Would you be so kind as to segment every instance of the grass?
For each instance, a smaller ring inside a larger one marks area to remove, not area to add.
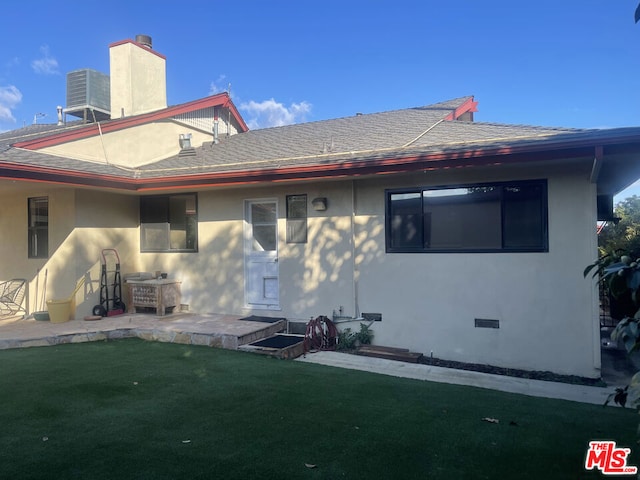
[[[0,351],[0,478],[33,479],[212,479],[395,479],[503,479],[576,479],[603,478],[599,472],[585,472],[583,465],[589,440],[610,439],[633,449],[629,464],[640,465],[634,442],[637,417],[631,410],[515,395],[481,389],[417,381],[269,358],[260,355],[193,346],[131,340]],[[485,416],[501,420],[498,424],[481,421]]]

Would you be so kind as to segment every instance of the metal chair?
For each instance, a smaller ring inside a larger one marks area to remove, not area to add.
[[[11,279],[11,280],[0,282],[0,319],[15,316],[21,312],[23,313],[23,319],[27,313],[26,306],[23,306],[25,299],[27,284],[26,279]]]

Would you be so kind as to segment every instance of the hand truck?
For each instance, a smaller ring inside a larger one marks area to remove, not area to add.
[[[101,269],[100,292],[100,304],[93,307],[93,315],[102,317],[119,315],[125,313],[126,307],[122,299],[122,287],[119,255],[115,249],[103,249],[101,253]]]

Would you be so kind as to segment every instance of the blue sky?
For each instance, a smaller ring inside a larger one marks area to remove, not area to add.
[[[65,106],[66,72],[84,67],[109,73],[108,44],[143,34],[153,37],[153,48],[167,57],[168,104],[175,105],[231,88],[232,97],[251,128],[332,118],[418,106],[472,94],[480,104],[476,121],[590,128],[640,126],[640,26],[632,19],[638,0],[540,0],[533,2],[498,0],[397,0],[392,2],[371,0],[237,1],[68,1],[56,2],[33,0],[3,5],[0,35],[0,132],[33,123],[36,114],[40,123],[56,122],[56,105]]]

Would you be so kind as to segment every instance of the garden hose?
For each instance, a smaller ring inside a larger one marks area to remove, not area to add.
[[[305,352],[312,350],[335,350],[337,345],[338,331],[334,323],[327,316],[318,316],[317,318],[311,319],[307,325],[304,341]]]

